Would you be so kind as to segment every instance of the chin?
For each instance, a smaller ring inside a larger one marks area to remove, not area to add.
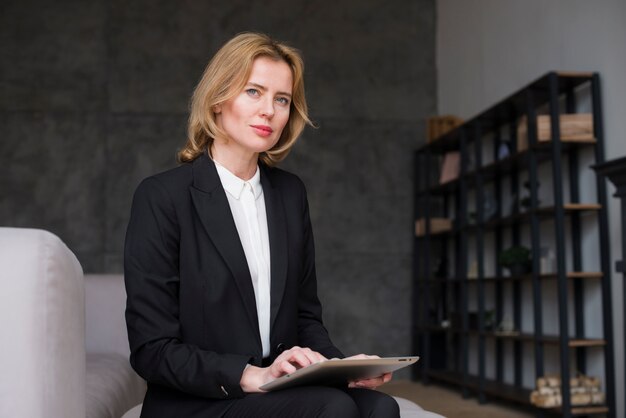
[[[258,154],[271,150],[277,143],[279,141],[272,141],[270,142],[266,141],[261,142],[263,143],[259,143],[251,144],[248,148],[252,151]]]

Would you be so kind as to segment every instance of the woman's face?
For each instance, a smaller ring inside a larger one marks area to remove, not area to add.
[[[292,90],[292,72],[288,64],[283,61],[278,61],[265,57],[258,57],[253,63],[252,69],[248,80],[242,91],[238,95],[216,107],[216,123],[228,136],[228,146],[238,148],[241,152],[257,154],[271,149],[278,141],[289,118]]]

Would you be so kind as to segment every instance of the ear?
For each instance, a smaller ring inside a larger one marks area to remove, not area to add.
[[[213,106],[213,110],[215,114],[220,114],[222,110],[221,104],[218,104]]]

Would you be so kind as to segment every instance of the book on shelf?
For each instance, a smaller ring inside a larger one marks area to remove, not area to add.
[[[460,170],[460,152],[456,151],[452,151],[445,154],[442,161],[439,183],[443,184],[458,178]]]
[[[434,234],[448,231],[452,229],[452,221],[447,218],[430,218],[430,234]],[[426,218],[421,218],[416,221],[415,226],[415,230],[416,236],[424,236],[426,233]]]
[[[427,139],[428,143],[432,142],[448,132],[459,126],[463,123],[463,119],[453,115],[443,115],[441,116],[434,116],[427,119]]]
[[[577,114],[563,114],[559,115],[559,128],[561,141],[568,142],[576,142],[593,140],[593,121],[592,114],[588,113],[579,113]],[[537,142],[547,142],[551,140],[551,119],[550,115],[537,115]],[[523,115],[518,124],[517,129],[518,151],[522,151],[528,149],[528,126],[527,117]]]

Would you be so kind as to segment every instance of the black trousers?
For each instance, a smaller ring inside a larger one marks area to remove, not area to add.
[[[228,418],[291,418],[296,417],[301,418],[358,418],[362,417],[375,418],[399,418],[399,408],[397,402],[390,396],[383,393],[368,389],[351,388],[342,389],[330,387],[314,386],[306,386],[259,394],[250,394],[237,401],[232,405],[224,416]]]

